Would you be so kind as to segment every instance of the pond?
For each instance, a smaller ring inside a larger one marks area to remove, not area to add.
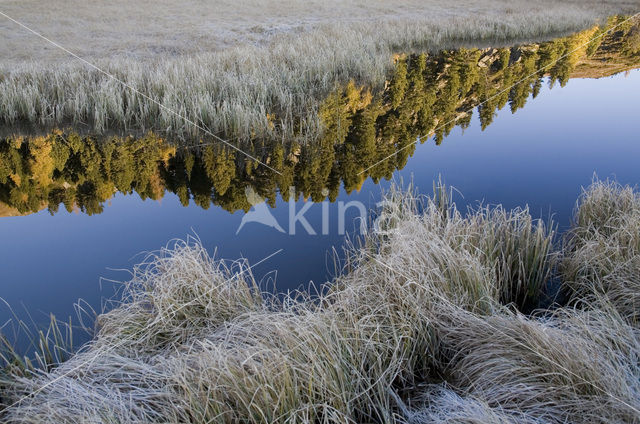
[[[327,131],[311,144],[265,140],[240,146],[267,167],[220,143],[207,142],[184,147],[158,135],[93,137],[66,130],[41,135],[8,136],[0,140],[0,296],[7,304],[0,307],[0,327],[18,317],[39,326],[47,324],[51,313],[60,319],[76,315],[74,305],[79,300],[98,311],[120,282],[128,279],[127,270],[172,239],[196,236],[217,258],[247,258],[257,278],[284,291],[326,282],[340,270],[336,262],[347,237],[356,236],[362,231],[362,207],[373,210],[391,181],[411,183],[427,195],[439,177],[456,189],[453,197],[459,207],[501,203],[507,208],[529,205],[534,216],[553,220],[566,229],[582,185],[587,186],[595,175],[633,185],[640,183],[638,119],[640,103],[640,56],[621,34],[613,35],[580,49],[577,37],[567,37],[544,43],[497,49],[463,49],[432,54],[397,55],[396,68],[383,90],[374,92],[353,82],[340,86],[323,101],[319,114]]]

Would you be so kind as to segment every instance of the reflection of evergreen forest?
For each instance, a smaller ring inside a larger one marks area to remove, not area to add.
[[[283,174],[278,175],[224,146],[208,144],[191,148],[176,148],[162,138],[151,134],[136,139],[132,137],[97,140],[70,132],[56,131],[47,136],[30,138],[14,136],[0,140],[0,215],[32,213],[47,207],[53,214],[62,206],[68,210],[79,210],[88,214],[100,213],[106,201],[117,192],[136,193],[142,198],[161,199],[167,191],[176,194],[185,206],[192,201],[204,209],[213,204],[231,211],[250,208],[245,195],[245,187],[251,186],[273,206],[278,192],[286,193],[292,184],[303,197],[318,201],[336,198],[342,183],[347,192],[358,189],[368,176],[377,182],[404,167],[415,146],[410,144],[420,135],[422,142],[432,136],[438,145],[456,125],[467,128],[473,115],[467,111],[477,106],[482,129],[490,125],[497,110],[508,105],[513,112],[523,107],[530,95],[537,96],[546,75],[552,87],[556,82],[563,86],[573,76],[601,76],[640,66],[640,24],[631,22],[582,48],[587,41],[618,22],[620,18],[611,18],[605,27],[598,27],[567,37],[540,44],[498,49],[464,49],[442,52],[436,55],[418,54],[397,56],[395,72],[382,93],[376,95],[351,83],[334,91],[323,103],[319,112],[325,130],[317,142],[301,145],[274,140],[261,140],[243,148]],[[368,169],[395,152],[399,153]]]

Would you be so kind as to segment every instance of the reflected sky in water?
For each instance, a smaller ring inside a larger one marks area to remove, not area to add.
[[[0,294],[23,318],[28,310],[35,322],[47,322],[49,312],[60,318],[75,314],[72,306],[80,297],[99,310],[103,296],[111,296],[114,285],[99,278],[126,280],[129,274],[113,269],[129,269],[144,258],[141,252],[155,250],[171,239],[196,234],[211,252],[217,247],[217,257],[234,259],[244,257],[254,263],[280,249],[285,250],[254,269],[256,277],[275,276],[278,289],[282,291],[329,280],[335,271],[331,247],[341,248],[345,238],[337,234],[338,204],[330,204],[330,235],[309,236],[300,225],[295,236],[280,233],[271,228],[250,222],[236,235],[244,211],[230,213],[215,206],[206,211],[193,204],[184,208],[175,194],[168,193],[161,201],[141,201],[137,195],[116,194],[101,214],[91,216],[62,210],[52,217],[46,210],[26,216],[0,218],[0,270]],[[571,79],[566,87],[549,90],[546,84],[536,99],[529,99],[525,107],[513,114],[506,108],[500,111],[492,124],[482,131],[476,114],[466,131],[456,127],[439,147],[431,140],[419,146],[404,168],[394,173],[396,179],[412,180],[422,193],[430,194],[433,180],[441,174],[446,182],[458,190],[454,198],[459,207],[474,206],[480,201],[491,204],[501,203],[508,208],[529,204],[534,216],[546,218],[552,215],[562,228],[568,225],[581,186],[588,185],[595,172],[600,178],[615,177],[621,184],[640,184],[640,140],[638,134],[638,112],[640,108],[640,71],[599,79]],[[387,180],[376,186],[369,178],[359,191],[348,195],[341,191],[338,201],[359,200],[372,208],[380,198],[380,189],[389,186]],[[290,206],[279,198],[272,214],[286,230]],[[318,233],[321,227],[321,204],[314,204],[305,216]],[[355,210],[347,215],[347,229],[355,229]],[[0,323],[6,322],[11,315],[6,307],[0,307]],[[296,211],[305,203],[298,201]]]

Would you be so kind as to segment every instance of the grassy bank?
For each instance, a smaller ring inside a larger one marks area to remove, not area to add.
[[[149,129],[190,136],[197,130],[181,118],[160,107],[165,107],[216,133],[237,141],[265,135],[306,140],[321,133],[318,105],[336,86],[352,79],[375,89],[382,89],[386,76],[393,66],[392,55],[399,52],[433,51],[463,44],[494,45],[534,39],[547,39],[555,35],[584,29],[612,14],[639,12],[640,4],[636,1],[547,1],[543,2],[472,0],[445,7],[436,2],[400,1],[392,3],[378,1],[362,3],[332,1],[322,5],[290,0],[283,3],[272,2],[190,6],[199,18],[184,18],[184,24],[196,20],[191,26],[178,23],[184,11],[176,14],[173,5],[135,6],[126,20],[118,16],[128,8],[117,2],[104,8],[99,20],[75,21],[74,17],[90,14],[85,7],[73,3],[52,8],[53,19],[43,22],[40,11],[8,3],[3,10],[92,60],[119,79],[154,99],[158,104],[148,101],[117,82],[77,61],[70,60],[51,46],[8,21],[3,21],[2,30],[10,34],[5,61],[0,66],[0,124],[44,126],[70,124],[98,129]],[[232,11],[234,16],[243,17],[228,41],[225,33]],[[265,35],[253,36],[270,18],[277,22],[274,30],[264,30]],[[59,35],[61,23],[66,21],[71,29]],[[34,51],[36,55],[28,58],[15,52]],[[154,12],[156,19],[142,19],[145,13]],[[222,7],[222,12],[213,17],[215,7]],[[54,51],[51,61],[45,58]]]
[[[11,422],[315,422],[377,422],[400,423],[447,422],[501,423],[576,422],[632,422],[640,416],[640,385],[637,276],[640,271],[640,196],[631,189],[598,181],[580,197],[574,225],[562,241],[555,239],[552,228],[532,219],[527,209],[507,211],[499,207],[474,210],[463,215],[449,202],[445,188],[437,187],[431,199],[391,192],[388,206],[379,214],[378,227],[361,248],[352,250],[343,274],[326,293],[313,300],[305,294],[283,300],[262,293],[246,267],[230,269],[209,256],[200,245],[178,243],[137,267],[122,304],[99,318],[97,337],[69,360],[47,372],[15,371],[4,383],[9,403],[25,398],[2,417]],[[560,282],[565,304],[542,310],[535,308],[548,303],[549,282]]]
[[[12,135],[0,140],[0,216],[34,213],[46,208],[53,214],[63,208],[91,214],[101,213],[106,202],[117,193],[136,193],[143,199],[162,199],[167,193],[175,193],[184,206],[193,203],[205,209],[215,205],[230,211],[251,209],[244,190],[249,186],[273,205],[279,193],[288,200],[290,186],[296,186],[297,195],[314,201],[335,200],[342,187],[348,193],[358,190],[369,176],[374,182],[391,178],[394,171],[403,168],[414,152],[416,136],[424,143],[431,137],[439,145],[457,125],[464,129],[471,124],[475,107],[482,130],[490,126],[498,110],[508,107],[514,114],[542,92],[544,85],[563,86],[573,77],[600,77],[640,67],[640,20],[620,26],[586,47],[586,41],[620,24],[624,18],[610,18],[606,25],[542,43],[534,43],[506,48],[462,49],[429,54],[398,55],[384,90],[374,94],[368,88],[351,82],[335,90],[319,103],[319,118],[323,133],[315,142],[303,144],[280,138],[260,139],[243,146],[244,151],[268,164],[277,174],[220,143],[183,146],[172,143],[170,138],[151,133],[138,137],[82,135],[74,131],[54,131],[42,137]]]

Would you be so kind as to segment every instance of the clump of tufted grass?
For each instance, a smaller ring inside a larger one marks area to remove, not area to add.
[[[465,213],[460,212],[451,201],[451,194],[440,181],[434,187],[434,196],[430,198],[421,198],[416,195],[409,196],[394,189],[388,194],[387,208],[378,219],[380,229],[371,237],[380,240],[385,251],[403,252],[397,257],[407,263],[399,268],[415,270],[420,273],[422,269],[438,269],[444,274],[439,277],[442,286],[451,289],[451,296],[459,300],[468,296],[460,293],[461,289],[468,290],[473,301],[487,297],[502,304],[512,304],[521,310],[530,311],[537,307],[559,257],[554,245],[556,224],[532,218],[527,207],[508,211],[499,205],[494,207],[484,206],[470,209]],[[454,263],[464,258],[469,261],[468,265]],[[488,275],[479,275],[480,271],[490,270]]]
[[[406,422],[414,424],[452,422],[477,423],[602,422],[635,422],[640,413],[640,387],[637,360],[640,346],[637,331],[613,310],[597,309],[586,311],[563,309],[543,319],[528,317],[504,309],[489,316],[480,315],[449,304],[439,310],[443,319],[434,321],[442,336],[442,350],[449,352],[449,359],[443,367],[447,381],[430,383],[418,388],[408,401],[397,400]]]
[[[633,422],[640,414],[640,337],[626,310],[605,296],[594,298],[591,291],[574,292],[580,306],[522,313],[543,293],[546,280],[553,277],[557,260],[567,261],[548,227],[532,219],[527,211],[482,207],[460,214],[443,186],[437,186],[433,198],[392,189],[376,220],[377,225],[361,248],[352,250],[347,271],[330,288],[313,297],[306,292],[280,299],[264,293],[244,264],[231,267],[211,258],[198,243],[179,242],[135,268],[122,305],[102,316],[96,338],[70,359],[55,368],[5,380],[10,406],[3,415],[10,422],[291,422],[353,422],[410,423],[447,422],[504,423],[575,422]],[[595,207],[588,215],[602,217],[619,209],[603,206],[634,203],[625,189],[596,182],[581,202]],[[578,212],[572,235],[588,232],[589,225]],[[598,200],[601,193],[608,193],[609,203]],[[613,244],[616,231],[603,237]]]
[[[628,186],[624,187],[614,181],[595,181],[592,185],[582,193],[576,207],[575,222],[565,241],[565,256],[562,262],[562,271],[567,290],[573,301],[578,302],[586,300],[592,302],[604,300],[611,303],[617,310],[631,322],[637,324],[640,314],[640,194]]]

